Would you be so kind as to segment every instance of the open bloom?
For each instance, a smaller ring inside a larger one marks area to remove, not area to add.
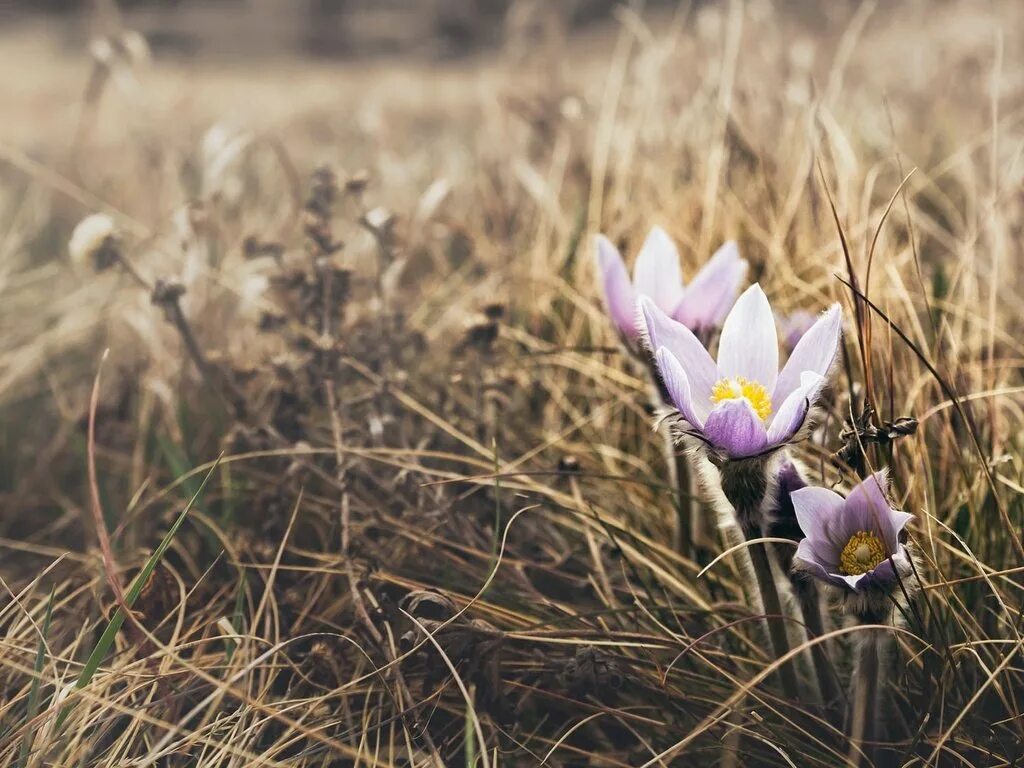
[[[859,593],[872,588],[886,590],[896,584],[897,574],[901,578],[910,572],[910,560],[905,545],[899,542],[900,533],[913,515],[893,509],[888,500],[888,477],[884,470],[868,477],[855,487],[846,499],[830,490],[818,487],[807,487],[793,491],[791,497],[800,528],[806,537],[799,543],[795,557],[797,566],[828,583]]]
[[[824,384],[827,373],[838,356],[841,328],[841,312],[838,303],[822,315],[800,340],[783,369],[779,371],[779,345],[772,310],[762,289],[755,283],[742,294],[724,321],[716,364],[704,346],[685,325],[667,316],[654,302],[644,297],[640,301],[642,317],[650,347],[655,353],[657,368],[671,401],[692,428],[694,434],[731,459],[760,455],[791,440],[803,425]]]
[[[661,227],[653,227],[645,240],[635,263],[631,280],[619,250],[603,234],[596,237],[596,262],[607,309],[618,331],[627,342],[634,343],[638,338],[636,304],[638,297],[647,296],[665,313],[696,332],[718,327],[731,307],[747,271],[747,262],[740,257],[736,244],[731,241],[724,243],[687,286],[683,283],[678,250],[669,236]]]

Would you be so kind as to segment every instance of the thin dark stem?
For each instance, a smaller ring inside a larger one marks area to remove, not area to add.
[[[241,418],[245,413],[244,398],[227,376],[211,365],[202,350],[181,307],[180,299],[185,290],[180,284],[158,280],[154,283],[144,277],[134,264],[124,253],[118,243],[113,245],[113,256],[128,275],[139,287],[151,295],[152,302],[163,308],[167,319],[177,330],[189,354],[207,385],[218,394],[234,417]],[[221,384],[223,388],[217,388],[216,383]]]
[[[114,254],[118,262],[126,272],[138,286],[148,293],[152,293],[154,286],[145,278],[144,278],[132,262],[124,254],[119,246],[115,246]]]
[[[181,308],[180,301],[175,297],[165,305],[170,320],[178,331],[190,356],[193,360],[203,377],[215,392],[220,393],[229,409],[236,418],[241,418],[245,412],[244,398],[231,381],[224,373],[210,364],[199,345]],[[218,380],[224,389],[213,386]]]

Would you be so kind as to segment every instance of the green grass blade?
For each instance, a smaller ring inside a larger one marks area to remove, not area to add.
[[[208,481],[216,470],[220,462],[219,457],[194,494],[161,541],[140,572],[132,582],[125,596],[125,603],[129,609],[133,605],[195,503],[202,493]],[[112,645],[117,634],[127,617],[119,607],[114,614],[86,662],[75,684],[75,688],[80,690],[89,684]],[[57,730],[61,727],[70,713],[72,704],[68,704],[62,710],[57,719]]]
[[[55,587],[51,587],[34,665],[34,675],[29,694],[26,713],[26,723],[30,723],[38,715],[39,696],[42,671],[46,657],[46,643],[51,622]],[[27,729],[21,744],[17,766],[21,768],[26,765],[30,754],[34,735],[34,730]]]

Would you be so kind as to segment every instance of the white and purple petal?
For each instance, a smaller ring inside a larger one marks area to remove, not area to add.
[[[773,444],[779,444],[789,441],[801,428],[805,422],[810,405],[817,399],[818,394],[826,381],[824,377],[815,372],[805,371],[802,377],[800,386],[790,394],[779,406],[771,421],[768,432],[768,440]]]
[[[796,552],[794,557],[800,567],[818,577],[823,579],[827,579],[830,568],[835,567],[823,561],[819,556],[809,539],[805,538],[798,543]]]
[[[654,226],[643,242],[633,269],[633,285],[637,295],[649,296],[664,312],[670,313],[678,306],[683,296],[683,286],[679,254],[670,236],[660,227]]]
[[[834,568],[838,566],[841,552],[848,539],[841,540],[836,534],[844,510],[845,500],[833,491],[821,487],[809,486],[792,492],[790,496],[798,523],[806,538],[807,545],[821,563],[827,567]]]
[[[704,435],[712,445],[724,451],[730,458],[742,458],[756,455],[764,452],[768,445],[767,434],[763,423],[746,399],[731,399],[722,401],[714,407],[705,421]]]
[[[686,372],[675,357],[666,347],[662,346],[657,351],[655,356],[658,373],[673,404],[691,426],[698,430],[702,430],[704,426],[703,420],[694,407],[692,397],[690,384]]]
[[[721,334],[718,358],[719,377],[736,378],[741,377],[764,386],[770,392],[774,392],[779,374],[778,363],[779,352],[774,316],[767,298],[759,285],[754,283],[741,295],[726,318]]]
[[[716,365],[703,345],[687,327],[669,317],[649,297],[641,297],[638,302],[640,309],[639,313],[642,324],[641,332],[645,335],[652,354],[662,347],[667,348],[685,371],[691,390],[695,411],[702,423],[711,410],[711,394],[718,377]]]
[[[746,276],[748,264],[740,255],[736,242],[728,241],[720,247],[684,290],[682,299],[673,313],[673,317],[695,331],[716,328],[721,325],[735,301],[740,287]]]
[[[887,553],[898,551],[900,532],[913,517],[911,514],[893,509],[888,499],[888,474],[884,469],[866,478],[852,490],[846,501],[848,514],[861,521],[864,527],[857,529],[872,531],[880,534],[885,544]]]
[[[838,573],[835,565],[822,562],[809,546],[807,538],[798,544],[795,560],[798,568],[823,581],[837,587],[856,591],[865,574],[854,576],[849,576]]]
[[[635,308],[634,293],[627,269],[618,250],[607,237],[599,234],[596,238],[595,259],[606,309],[619,333],[629,341],[634,341],[637,336],[635,320]]]
[[[835,303],[803,334],[779,375],[772,397],[774,402],[781,402],[802,385],[802,373],[811,371],[825,378],[838,356],[841,336],[842,320],[841,307]]]

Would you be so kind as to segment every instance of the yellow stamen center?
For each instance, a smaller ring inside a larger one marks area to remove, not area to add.
[[[771,414],[772,409],[771,398],[766,388],[760,383],[748,380],[742,377],[720,379],[712,388],[711,401],[716,404],[725,400],[736,399],[745,399],[751,406],[761,420],[766,421]]]
[[[887,556],[883,542],[880,537],[873,533],[862,531],[856,533],[849,539],[840,556],[840,570],[847,575],[859,575],[872,570],[885,560]]]

